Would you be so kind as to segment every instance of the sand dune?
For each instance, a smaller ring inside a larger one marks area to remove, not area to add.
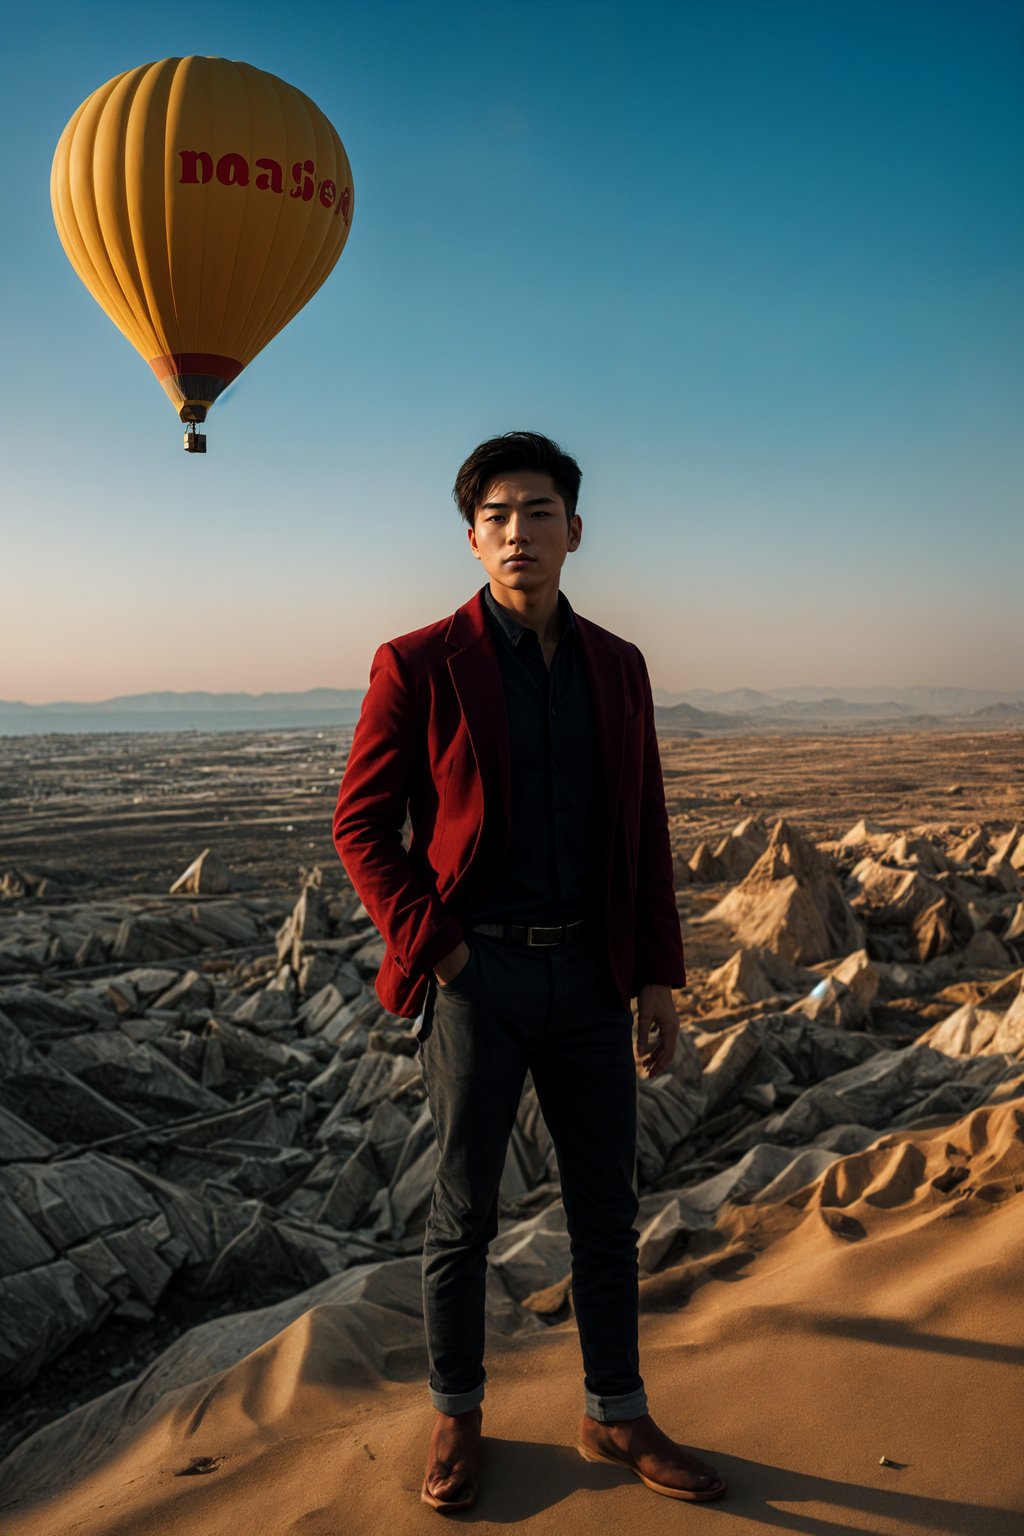
[[[937,1128],[887,1134],[871,1147],[832,1163],[814,1183],[780,1201],[725,1208],[711,1231],[695,1235],[686,1259],[643,1283],[644,1370],[656,1416],[723,1471],[731,1492],[720,1505],[684,1506],[658,1498],[615,1469],[586,1465],[571,1448],[580,1402],[578,1346],[572,1321],[518,1340],[495,1340],[490,1353],[484,1490],[477,1508],[460,1519],[487,1529],[513,1524],[535,1533],[646,1530],[784,1531],[836,1536],[867,1532],[1018,1536],[1024,1527],[1024,1401],[1020,1298],[1024,1241],[1024,1097],[1017,1096]],[[416,1317],[401,1322],[365,1297],[314,1305],[239,1360],[162,1396],[138,1423],[131,1424],[131,1391],[119,1397],[103,1433],[109,1447],[96,1458],[100,1421],[91,1421],[93,1465],[61,1486],[55,1430],[26,1441],[5,1468],[25,1488],[45,1453],[48,1496],[7,1506],[0,1520],[4,1536],[205,1536],[237,1530],[248,1536],[329,1536],[350,1532],[439,1530],[437,1515],[417,1503],[429,1412],[419,1369]]]

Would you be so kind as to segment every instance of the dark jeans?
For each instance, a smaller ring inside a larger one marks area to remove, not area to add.
[[[420,1030],[420,1059],[441,1154],[423,1250],[424,1308],[433,1406],[453,1414],[476,1406],[484,1398],[484,1323],[487,1250],[498,1229],[498,1193],[507,1149],[527,1071],[531,1071],[539,1102],[556,1150],[571,1246],[573,1298],[584,1364],[586,1413],[600,1420],[633,1418],[648,1411],[637,1354],[637,1199],[634,1186],[637,1093],[630,1015],[614,992],[598,942],[585,936],[553,948],[533,948],[470,932],[471,958],[453,982],[443,988],[432,981]]]

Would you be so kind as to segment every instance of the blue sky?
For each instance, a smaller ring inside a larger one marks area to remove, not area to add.
[[[375,644],[450,611],[480,584],[449,492],[459,462],[480,438],[517,426],[548,431],[583,464],[584,545],[566,567],[564,586],[579,611],[636,640],[662,688],[940,683],[1011,689],[1024,686],[1022,371],[1024,332],[1024,7],[999,0],[680,0],[675,4],[384,4],[375,5],[55,5],[7,20],[4,90],[12,147],[3,269],[2,699],[93,699],[156,688],[269,690],[363,684]],[[56,237],[49,206],[49,164],[63,125],[91,90],[137,63],[193,52],[234,56],[280,75],[312,96],[340,133],[352,163],[357,204],[349,243],[329,281],[211,413],[206,459],[185,456],[176,415],[147,368],[80,285]]]

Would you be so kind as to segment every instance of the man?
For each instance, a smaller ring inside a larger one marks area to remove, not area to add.
[[[467,1507],[476,1500],[484,1386],[484,1312],[487,1248],[498,1227],[498,1188],[527,1070],[555,1145],[571,1241],[573,1299],[585,1369],[585,1409],[577,1447],[586,1458],[623,1464],[656,1491],[678,1499],[711,1500],[726,1491],[715,1471],[662,1433],[648,1413],[638,1354],[635,1162],[636,1082],[630,998],[637,997],[637,1052],[648,1076],[669,1068],[680,1028],[670,989],[686,980],[650,685],[640,651],[574,613],[559,586],[564,560],[580,546],[579,466],[554,443],[537,433],[513,432],[480,445],[459,470],[454,494],[488,584],[453,615],[378,648],[333,819],[335,846],[386,946],[376,991],[390,1011],[419,1019],[419,1053],[440,1153],[423,1254],[424,1310],[435,1420],[421,1498],[442,1512]]]

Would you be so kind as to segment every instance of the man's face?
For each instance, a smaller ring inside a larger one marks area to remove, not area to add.
[[[512,590],[531,592],[557,585],[564,560],[581,543],[582,521],[578,514],[567,520],[564,501],[549,474],[524,470],[497,477],[488,484],[467,535],[473,554],[480,560],[493,584]]]

